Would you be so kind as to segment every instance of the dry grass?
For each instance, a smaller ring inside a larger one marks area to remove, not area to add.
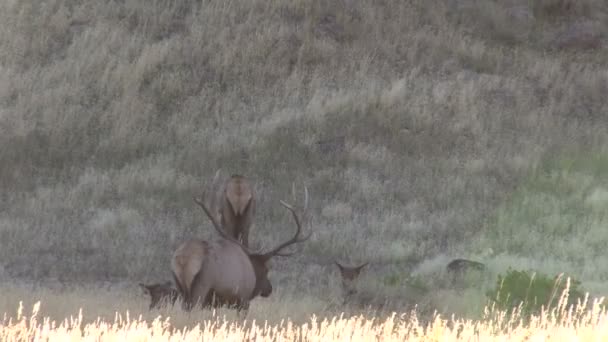
[[[348,317],[341,315],[328,318],[320,318],[313,315],[302,324],[287,318],[275,324],[262,320],[251,319],[236,321],[227,318],[219,313],[186,327],[175,326],[173,317],[160,316],[147,320],[143,316],[127,312],[115,314],[113,319],[98,318],[90,320],[83,317],[83,311],[63,319],[56,320],[42,314],[40,302],[34,303],[31,315],[24,314],[24,306],[20,302],[15,315],[6,316],[0,326],[0,337],[4,340],[52,341],[57,340],[132,340],[147,341],[176,340],[253,341],[305,341],[332,340],[367,341],[371,340],[392,341],[524,341],[535,340],[552,341],[575,340],[603,340],[608,334],[608,313],[602,305],[602,300],[596,300],[588,306],[586,302],[580,303],[575,307],[558,306],[550,311],[543,311],[539,316],[532,316],[527,324],[523,324],[517,310],[511,314],[487,309],[484,319],[480,321],[456,319],[446,319],[437,314],[427,324],[418,320],[415,312],[399,315],[395,313],[386,318],[374,318],[363,315]],[[565,302],[563,296],[559,302]]]
[[[64,0],[0,2],[0,154],[0,279],[24,281],[44,286],[51,282],[71,283],[161,281],[169,279],[169,254],[186,238],[215,236],[191,200],[217,168],[250,176],[258,188],[259,208],[252,234],[253,244],[268,246],[284,238],[291,217],[276,203],[289,195],[291,183],[309,186],[312,200],[310,224],[315,234],[294,258],[275,260],[271,277],[276,288],[293,297],[303,293],[313,301],[325,301],[337,292],[333,259],[372,262],[363,286],[380,297],[425,304],[425,310],[479,314],[484,284],[474,284],[462,293],[446,284],[440,272],[451,257],[480,257],[494,274],[512,266],[573,274],[598,296],[608,291],[607,272],[580,263],[601,259],[602,249],[586,247],[600,239],[580,238],[588,229],[600,235],[605,209],[605,178],[596,172],[582,171],[559,178],[586,186],[584,193],[557,186],[558,191],[542,195],[546,188],[526,185],[547,180],[537,173],[548,160],[566,160],[582,151],[589,152],[588,160],[604,160],[608,138],[608,52],[606,44],[592,51],[563,51],[551,45],[558,32],[577,22],[587,22],[605,38],[608,11],[604,1],[441,1],[437,0],[379,1],[266,0],[205,2],[191,0],[87,2]],[[555,241],[559,238],[543,239],[551,224],[568,231],[568,242],[536,243],[533,251],[522,248],[526,243]],[[550,220],[517,210],[533,199]],[[581,197],[586,207],[568,216],[560,215]]]

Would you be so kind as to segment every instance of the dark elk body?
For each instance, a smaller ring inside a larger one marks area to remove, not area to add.
[[[269,251],[265,253],[258,253],[250,251],[244,244],[226,232],[201,199],[195,199],[195,202],[201,206],[221,238],[215,241],[197,240],[190,240],[180,245],[174,253],[171,263],[172,271],[179,290],[184,299],[184,305],[186,309],[190,309],[196,304],[208,307],[213,296],[219,298],[221,304],[235,304],[239,310],[248,308],[250,300],[257,296],[268,297],[272,292],[272,286],[268,278],[268,271],[267,262],[274,256],[287,256],[292,254],[282,253],[283,249],[293,244],[307,240],[311,236],[301,237],[301,226],[299,218],[294,209],[281,200],[281,204],[291,212],[297,227],[296,232],[292,238]]]

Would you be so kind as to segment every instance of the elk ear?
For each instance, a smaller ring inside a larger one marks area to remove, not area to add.
[[[335,261],[334,263],[336,264],[341,272],[344,271],[344,266],[339,263],[340,262]]]
[[[360,273],[363,268],[367,265],[368,265],[368,262],[365,262],[365,263],[359,266],[355,267],[354,266],[354,271],[358,274]]]

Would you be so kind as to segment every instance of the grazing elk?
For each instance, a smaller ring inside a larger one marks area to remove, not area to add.
[[[357,293],[357,279],[360,275],[361,271],[368,263],[368,261],[358,266],[353,267],[345,266],[336,261],[334,262],[339,268],[342,280],[342,287],[344,299],[345,304],[351,297]]]
[[[484,264],[479,262],[474,261],[465,259],[455,259],[448,263],[446,267],[449,276],[448,280],[452,282],[452,286],[454,286],[458,288],[466,285],[467,282],[473,281],[475,282],[480,280],[484,276],[484,272],[483,272],[486,268]]]
[[[459,274],[463,273],[470,270],[476,270],[481,271],[485,269],[485,265],[482,263],[465,259],[454,259],[445,267],[449,272]]]
[[[150,295],[150,302],[149,309],[151,310],[154,308],[160,308],[166,305],[174,305],[176,301],[179,296],[178,290],[173,287],[171,282],[169,281],[163,283],[159,283],[147,285],[148,284],[139,283],[139,286],[143,289],[144,293]]]
[[[343,298],[342,307],[347,305],[356,308],[366,310],[370,313],[376,314],[388,308],[387,304],[392,300],[374,290],[369,290],[359,291],[358,286],[358,279],[362,270],[368,263],[368,261],[358,266],[350,267],[335,261],[334,263],[339,267],[342,283]]]
[[[179,290],[184,300],[184,309],[189,310],[197,303],[203,306],[211,305],[211,293],[215,294],[221,304],[235,305],[238,311],[247,310],[251,300],[257,296],[268,297],[272,291],[272,286],[268,278],[268,261],[275,256],[288,256],[294,254],[281,251],[292,244],[303,242],[310,239],[311,233],[304,237],[300,235],[302,230],[300,220],[293,207],[283,201],[279,202],[291,212],[297,228],[293,237],[265,253],[253,252],[242,243],[225,232],[200,197],[193,199],[203,210],[220,236],[220,240],[208,241],[197,239],[190,240],[179,246],[173,255],[171,263],[172,272]],[[304,211],[306,211],[308,202],[308,193],[305,188],[305,204]]]

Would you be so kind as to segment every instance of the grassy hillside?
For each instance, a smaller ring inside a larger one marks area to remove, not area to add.
[[[335,292],[337,274],[331,263],[336,259],[348,262],[370,261],[366,284],[384,294],[419,299],[405,284],[419,283],[426,301],[464,300],[469,297],[434,291],[434,277],[451,257],[477,257],[497,273],[510,266],[572,272],[598,293],[608,290],[605,271],[595,272],[600,265],[606,207],[606,139],[608,135],[608,88],[607,5],[601,0],[483,1],[412,0],[408,1],[189,1],[125,1],[25,0],[0,3],[0,279],[40,283],[153,281],[169,279],[169,257],[178,244],[190,237],[214,238],[210,226],[191,198],[208,183],[216,170],[247,175],[255,182],[260,205],[251,237],[256,246],[269,246],[285,238],[294,226],[278,200],[290,198],[292,182],[300,191],[305,184],[312,195],[308,226],[315,232],[295,257],[274,261],[272,277],[276,287],[295,296],[303,292],[321,300]],[[583,150],[586,158],[573,158]]]

